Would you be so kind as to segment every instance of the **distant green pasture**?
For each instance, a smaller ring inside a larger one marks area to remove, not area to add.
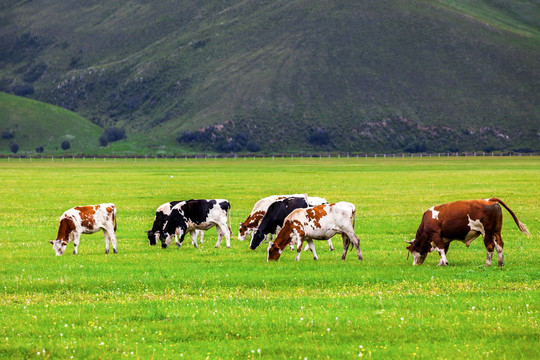
[[[540,279],[540,157],[502,158],[255,159],[140,160],[0,160],[0,358],[75,358],[274,359],[403,358],[535,359],[540,357],[539,331]],[[365,261],[359,262],[353,252],[341,262],[341,238],[334,237],[335,252],[329,252],[326,241],[317,242],[318,262],[306,251],[297,263],[293,252],[285,251],[278,262],[267,264],[265,243],[255,251],[236,239],[239,222],[244,220],[257,200],[270,194],[305,193],[326,198],[331,202],[345,200],[357,205],[356,227]],[[432,205],[463,199],[487,198],[493,196],[503,199],[532,232],[530,239],[520,233],[508,213],[504,211],[505,267],[484,267],[486,252],[481,238],[468,247],[456,242],[449,248],[449,267],[436,267],[440,256],[431,253],[423,266],[413,267],[403,241],[413,238],[424,211]],[[201,249],[196,249],[186,240],[182,249],[149,247],[145,232],[151,228],[155,209],[164,202],[192,198],[227,198],[232,204],[231,218],[234,235],[230,249],[215,249],[216,229],[208,231]],[[83,235],[78,256],[72,255],[73,245],[69,244],[65,256],[57,257],[48,241],[55,238],[60,214],[73,206],[114,201],[118,209],[118,254],[105,256],[103,234]]]

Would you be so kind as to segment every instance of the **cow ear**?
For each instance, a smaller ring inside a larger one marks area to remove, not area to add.
[[[49,242],[49,243],[54,245],[54,240],[51,240],[47,242]]]
[[[414,239],[412,240],[405,240],[405,242],[411,245],[414,243]]]

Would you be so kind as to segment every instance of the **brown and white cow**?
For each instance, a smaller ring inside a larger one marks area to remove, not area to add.
[[[74,254],[78,254],[78,247],[81,234],[93,234],[103,229],[106,245],[105,253],[109,254],[110,241],[112,244],[114,253],[117,253],[117,241],[115,232],[117,228],[116,219],[116,206],[112,203],[104,203],[104,204],[75,207],[64,212],[60,219],[59,228],[56,240],[49,241],[53,246],[54,251],[58,256],[63,255],[68,243],[72,241],[74,244]]]
[[[298,261],[300,257],[303,242],[306,241],[313,254],[315,260],[318,259],[313,242],[313,240],[327,240],[336,234],[341,234],[343,238],[344,250],[341,259],[345,260],[350,242],[352,242],[356,248],[359,261],[363,259],[358,238],[354,231],[355,221],[355,207],[352,203],[346,202],[337,202],[339,203],[321,205],[309,208],[302,208],[294,210],[285,220],[282,228],[277,236],[275,241],[270,243],[268,249],[268,261],[274,260],[278,260],[284,248],[291,242],[297,247],[297,255],[295,260]]]
[[[410,244],[407,248],[414,257],[413,265],[422,265],[428,253],[435,250],[440,254],[439,266],[449,265],[446,255],[451,241],[456,240],[463,242],[468,247],[478,236],[483,235],[484,243],[487,250],[486,267],[491,265],[494,248],[497,252],[499,266],[503,266],[503,248],[504,244],[501,236],[502,222],[502,214],[501,205],[510,213],[521,232],[530,235],[526,226],[520,222],[512,211],[502,200],[495,198],[476,200],[460,201],[434,206],[424,212],[421,223],[417,231],[415,239],[406,242]]]

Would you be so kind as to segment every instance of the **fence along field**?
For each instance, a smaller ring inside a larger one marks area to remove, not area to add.
[[[329,358],[539,358],[538,338],[539,278],[540,161],[539,157],[505,158],[326,159],[186,160],[84,162],[80,160],[62,162],[14,161],[0,160],[0,274],[0,358],[223,358],[312,359]],[[255,251],[248,250],[248,243],[236,240],[238,224],[245,219],[257,199],[278,193],[302,193],[351,202],[357,207],[356,233],[360,238],[364,261],[360,262],[353,256],[341,262],[341,239],[335,236],[336,251],[330,252],[325,241],[316,242],[318,262],[305,253],[299,262],[294,262],[295,252],[285,251],[278,262],[267,264],[264,244]],[[485,267],[485,250],[481,237],[467,249],[462,243],[453,243],[448,254],[449,267],[438,268],[439,254],[430,254],[422,267],[413,267],[404,242],[413,238],[424,211],[435,204],[461,199],[486,198],[492,196],[502,198],[528,227],[533,237],[521,235],[508,213],[504,212],[505,267]],[[155,208],[167,201],[190,198],[227,198],[232,204],[232,247],[215,249],[216,230],[209,230],[199,250],[186,241],[182,249],[149,247],[145,231],[151,228]],[[105,256],[103,234],[83,235],[76,257],[71,243],[63,257],[57,257],[48,241],[55,238],[60,214],[74,206],[111,201],[118,207],[118,254]]]

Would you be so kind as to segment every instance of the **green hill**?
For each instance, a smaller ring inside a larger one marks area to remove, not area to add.
[[[103,129],[80,116],[70,111],[52,105],[7,94],[0,92],[0,154],[14,154],[10,146],[16,145],[17,154],[35,154],[37,149],[48,154],[80,154],[87,153],[94,154],[98,152],[99,143],[98,138],[103,133]],[[69,147],[65,150],[61,147],[64,141],[69,142]]]
[[[305,1],[297,0],[222,2],[210,0],[142,3],[129,1],[103,2],[95,1],[73,2],[54,0],[43,3],[10,1],[0,7],[0,90],[26,96],[70,109],[102,127],[114,126],[126,128],[132,152],[144,147],[154,152],[209,151],[408,151],[438,151],[515,149],[539,151],[540,101],[540,5],[534,1],[467,0],[461,1],[404,0],[372,1]]]

